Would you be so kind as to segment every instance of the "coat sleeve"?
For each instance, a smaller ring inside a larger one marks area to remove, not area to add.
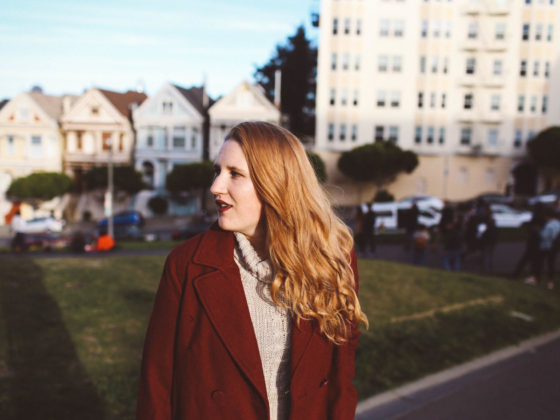
[[[136,416],[137,420],[162,420],[171,419],[172,414],[171,405],[171,395],[173,376],[174,354],[176,331],[183,278],[185,274],[183,269],[179,269],[177,265],[173,263],[173,253],[167,258],[156,296],[145,340],[141,372]]]
[[[357,326],[353,326],[350,339],[347,343],[335,347],[329,387],[329,419],[338,420],[353,420],[355,416],[355,411],[357,403],[357,392],[352,383],[355,373],[354,360],[360,332]],[[356,293],[358,293],[359,281],[356,254],[352,252],[351,266],[354,273]]]

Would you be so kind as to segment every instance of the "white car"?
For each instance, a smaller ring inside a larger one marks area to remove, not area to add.
[[[495,222],[497,227],[502,228],[517,228],[531,221],[532,217],[532,212],[528,211],[523,211],[517,210],[509,206],[502,204],[492,204],[490,207],[493,214],[493,218]]]
[[[547,193],[541,194],[533,197],[528,200],[528,204],[532,206],[536,205],[537,203],[550,204],[556,204],[560,207],[560,189],[554,190]]]
[[[65,221],[63,220],[56,219],[52,217],[41,217],[28,220],[25,222],[24,233],[30,233],[53,232],[61,232],[65,225]]]
[[[416,203],[419,208],[424,208],[429,207],[437,211],[441,211],[444,206],[444,202],[439,197],[426,195],[413,195],[411,196],[405,197],[398,202],[403,203],[408,203],[412,206],[412,203]]]
[[[406,212],[412,208],[412,202],[401,202],[391,202],[373,203],[373,209],[376,215],[375,227],[379,230],[385,229],[390,230],[394,230],[403,227],[402,218],[405,217]],[[418,223],[428,227],[432,227],[438,225],[441,218],[441,214],[425,203],[417,203],[418,211]],[[401,218],[400,224],[399,222],[399,218]]]

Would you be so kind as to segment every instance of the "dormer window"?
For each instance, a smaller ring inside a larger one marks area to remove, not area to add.
[[[166,115],[172,114],[173,103],[170,101],[163,101],[162,104],[162,110],[163,114],[168,114]]]

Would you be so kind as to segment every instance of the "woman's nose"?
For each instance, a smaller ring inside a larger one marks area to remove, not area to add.
[[[223,179],[219,176],[221,175],[217,175],[214,180],[210,188],[210,190],[211,194],[216,195],[223,193],[224,193],[223,182],[220,180]]]

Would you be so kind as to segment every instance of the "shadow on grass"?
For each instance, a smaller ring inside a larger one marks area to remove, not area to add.
[[[7,402],[5,397],[0,416],[5,419],[105,419],[103,403],[80,361],[76,352],[72,339],[65,326],[60,309],[57,303],[49,294],[44,285],[42,270],[30,259],[24,258],[10,259],[2,258],[1,265],[3,271],[0,280],[0,302],[4,333],[6,342],[3,346],[7,351],[5,364],[9,367],[0,381],[2,385],[0,389],[9,395]]]

